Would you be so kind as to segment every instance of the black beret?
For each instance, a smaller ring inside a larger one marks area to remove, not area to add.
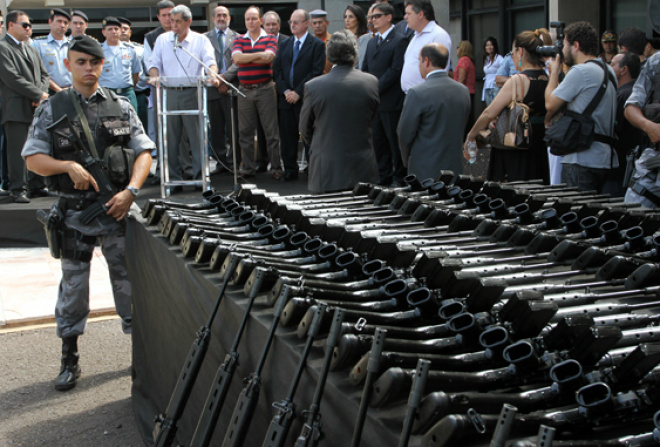
[[[107,26],[116,26],[121,27],[121,23],[116,17],[108,16],[102,20],[102,28],[104,28]]]
[[[130,27],[132,24],[132,22],[128,19],[124,17],[120,16],[118,16],[117,19],[121,24],[126,24]]]
[[[66,11],[62,9],[59,8],[55,8],[50,11],[50,15],[52,16],[56,16],[58,15],[67,18],[67,20],[71,20],[71,15]]]
[[[74,36],[70,41],[69,46],[69,50],[83,53],[88,54],[95,57],[100,59],[104,59],[105,57],[104,53],[98,41],[89,36],[85,35]]]
[[[73,16],[78,16],[82,18],[85,22],[89,22],[88,16],[83,12],[79,10],[74,10],[72,13]]]

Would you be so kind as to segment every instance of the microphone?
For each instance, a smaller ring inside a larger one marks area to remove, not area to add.
[[[179,45],[178,40],[178,34],[174,34],[174,50],[176,50],[177,49]]]

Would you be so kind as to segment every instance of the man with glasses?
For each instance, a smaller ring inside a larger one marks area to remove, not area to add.
[[[149,66],[149,74],[152,79],[161,76],[172,78],[167,82],[167,110],[199,110],[197,88],[193,87],[198,77],[207,74],[205,68],[196,59],[200,60],[213,72],[217,72],[217,65],[213,48],[209,40],[203,35],[191,30],[192,13],[189,7],[180,4],[171,10],[171,31],[161,35],[156,42]],[[180,141],[183,128],[189,139],[192,156],[192,176],[195,181],[202,178],[202,164],[201,151],[202,143],[200,139],[198,115],[171,115],[167,121],[167,145],[170,182],[183,180],[184,174],[179,158],[181,148]],[[210,84],[218,87],[218,79],[212,75],[209,79]],[[182,186],[175,186],[171,192],[182,192]],[[190,54],[194,55],[195,59]]]
[[[71,74],[66,70],[63,62],[66,57],[68,50],[69,39],[66,35],[71,17],[68,12],[61,9],[56,8],[51,10],[48,22],[50,29],[48,36],[37,37],[33,43],[37,49],[48,71],[50,77],[49,88],[49,94],[56,93],[63,89],[70,87],[72,84]]]
[[[379,167],[380,185],[386,185],[401,186],[406,175],[406,170],[402,162],[396,130],[403,105],[404,96],[399,82],[403,66],[404,56],[408,42],[402,34],[397,33],[392,23],[394,11],[393,7],[387,3],[376,3],[367,19],[374,25],[375,35],[368,43],[365,58],[362,67],[362,71],[372,74],[379,79],[379,87],[380,103],[377,114],[372,124],[374,148]]]
[[[21,150],[28,136],[28,131],[36,108],[47,96],[49,78],[47,70],[36,49],[27,43],[31,28],[30,18],[23,11],[15,10],[7,14],[7,33],[0,41],[0,95],[2,99],[2,120],[7,140],[6,149],[7,157],[9,189],[14,203],[29,203],[28,192],[40,195],[43,185],[43,179],[33,174],[26,176],[25,164],[21,156]]]
[[[207,104],[209,116],[211,139],[214,154],[217,158],[218,164],[215,170],[210,173],[214,174],[225,172],[229,172],[233,162],[228,159],[227,139],[231,140],[233,130],[231,120],[231,99],[228,95],[228,88],[224,83],[220,83],[218,87],[211,87],[207,89]],[[231,48],[237,33],[229,28],[231,18],[229,10],[223,6],[218,6],[214,9],[213,20],[215,24],[215,28],[205,34],[210,41],[214,49],[218,68],[218,73],[224,76],[228,82],[233,82],[237,79],[236,74],[236,69],[231,60]],[[237,163],[240,163],[240,151],[237,155]]]
[[[289,23],[293,36],[282,43],[279,50],[273,66],[274,76],[278,92],[280,147],[284,169],[284,173],[278,177],[282,181],[291,181],[298,178],[298,165],[297,161],[299,133],[298,127],[305,85],[311,79],[322,74],[325,64],[325,45],[321,40],[308,33],[309,15],[304,9],[297,9],[292,14]],[[304,145],[307,153],[308,146]]]

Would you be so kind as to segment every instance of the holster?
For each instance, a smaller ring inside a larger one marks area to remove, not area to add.
[[[64,210],[61,208],[60,199],[54,203],[49,212],[45,210],[37,210],[37,219],[43,224],[50,253],[53,258],[58,259],[62,258],[62,252],[64,241]]]

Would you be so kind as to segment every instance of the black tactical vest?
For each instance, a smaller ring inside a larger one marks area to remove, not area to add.
[[[115,93],[103,87],[106,98],[98,103],[98,114],[96,122],[88,122],[90,127],[101,163],[104,163],[106,149],[115,144],[126,144],[130,138],[130,123],[124,119],[120,104]],[[89,147],[86,140],[82,125],[72,102],[68,88],[54,95],[50,99],[54,122],[64,115],[67,115],[85,147]],[[80,156],[68,140],[53,135],[53,157],[58,160],[75,161],[85,166]],[[82,191],[74,189],[74,184],[67,173],[53,176],[46,177],[46,182],[49,190],[70,193],[78,193]]]

